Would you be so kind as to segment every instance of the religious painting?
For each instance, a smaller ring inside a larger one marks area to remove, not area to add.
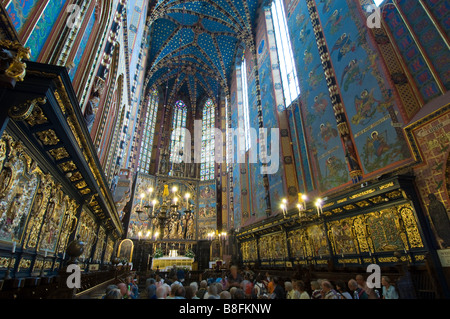
[[[402,123],[399,114],[399,106],[393,94],[395,89],[385,79],[386,75],[375,44],[368,34],[364,19],[360,15],[358,8],[359,4],[352,1],[348,1],[346,6],[337,3],[331,4],[329,10],[321,10],[326,4],[318,3],[319,14],[321,21],[328,21],[322,25],[327,42],[330,48],[330,55],[337,80],[340,86],[340,91],[346,110],[355,145],[359,154],[364,173],[371,173],[396,163],[410,159],[410,153],[405,138],[401,129]]]
[[[69,198],[66,194],[66,196],[60,191],[57,195],[54,206],[50,205],[48,209],[44,218],[44,222],[42,228],[40,241],[39,246],[39,250],[46,251],[55,252],[57,243],[61,230],[62,223],[67,209],[69,205]]]
[[[288,233],[288,241],[290,252],[292,258],[305,258],[308,256],[307,253],[307,248],[308,244],[306,241],[304,229],[297,229],[299,230],[292,231]]]
[[[353,234],[352,227],[352,221],[349,219],[342,219],[344,220],[335,221],[327,223],[329,229],[330,239],[332,242],[335,255],[350,254],[357,254],[357,244]]]
[[[367,215],[366,220],[367,226],[370,232],[370,237],[372,241],[375,252],[403,250],[405,249],[402,240],[400,236],[399,229],[398,218],[393,210],[388,209],[377,212],[371,213]]]
[[[85,244],[83,252],[79,258],[83,260],[90,257],[93,246],[97,239],[96,230],[97,229],[95,220],[84,208],[81,213],[75,237],[76,239],[79,234],[81,241]]]
[[[330,253],[327,240],[327,234],[323,225],[312,225],[307,228],[307,232],[309,240],[309,242],[313,251],[313,255],[316,257],[320,257],[321,258],[330,254]]]
[[[133,241],[132,241],[129,239],[124,239],[119,245],[117,256],[121,259],[125,259],[129,261],[130,263],[132,260],[132,259],[134,247]]]

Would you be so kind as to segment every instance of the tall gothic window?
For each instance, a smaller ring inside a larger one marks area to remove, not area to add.
[[[202,181],[214,179],[215,161],[215,150],[214,152],[215,144],[214,136],[215,118],[215,109],[213,101],[210,99],[208,99],[205,104],[203,109],[202,126],[202,144],[201,163],[201,167],[200,176]]]
[[[184,157],[179,153],[182,149],[184,153],[185,133],[187,113],[187,108],[184,102],[180,100],[176,102],[174,109],[173,116],[172,129],[173,129],[171,137],[171,145],[170,162],[175,162],[180,163]]]
[[[249,111],[248,90],[247,67],[245,58],[243,58],[241,65],[241,78],[242,100],[242,104],[239,108],[239,116],[241,119],[239,126],[244,129],[245,135],[245,151],[249,150],[251,145],[250,136],[250,126]]]
[[[142,141],[140,154],[139,157],[139,166],[138,170],[142,173],[148,173],[150,168],[154,137],[156,122],[158,107],[159,100],[157,90],[153,90],[149,97],[145,122]]]
[[[285,106],[287,107],[299,96],[300,92],[299,83],[297,75],[289,33],[287,25],[283,0],[273,0],[271,9],[273,20],[275,35],[277,52],[278,52],[280,70],[282,81],[285,100]]]

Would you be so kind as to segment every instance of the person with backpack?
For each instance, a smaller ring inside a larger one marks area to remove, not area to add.
[[[267,296],[267,290],[265,285],[263,281],[263,278],[261,274],[258,274],[255,280],[255,281],[252,293],[252,299],[259,299],[263,296]]]

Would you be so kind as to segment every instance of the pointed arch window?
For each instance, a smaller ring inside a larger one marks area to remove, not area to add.
[[[294,59],[292,47],[289,35],[285,13],[285,8],[282,0],[274,0],[271,7],[277,50],[279,59],[279,64],[285,100],[285,106],[289,107],[294,100],[300,95],[299,83]]]
[[[203,109],[202,124],[202,141],[201,164],[200,177],[202,181],[210,180],[214,179],[215,167],[215,141],[214,137],[215,117],[215,106],[212,100],[208,99],[205,104]]]
[[[156,122],[159,101],[157,89],[154,89],[150,94],[148,102],[148,106],[147,111],[144,128],[142,140],[141,150],[139,156],[139,166],[138,170],[142,173],[148,173],[150,168],[154,137]]]
[[[187,107],[183,101],[180,100],[175,103],[173,115],[172,128],[173,129],[171,137],[171,145],[170,162],[175,162],[180,163],[184,157],[179,152],[184,149],[185,139],[186,138],[185,133],[187,113]]]

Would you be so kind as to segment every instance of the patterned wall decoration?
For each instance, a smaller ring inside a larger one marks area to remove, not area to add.
[[[435,18],[439,23],[441,27],[449,38],[450,38],[450,4],[445,0],[425,0],[425,4],[429,9],[432,13]]]
[[[313,171],[316,177],[317,186],[322,192],[347,183],[349,179],[345,156],[339,136],[328,91],[322,66],[317,48],[316,41],[310,20],[306,3],[302,1],[293,1],[288,5],[287,20],[298,74],[304,74],[300,77],[301,101],[301,110],[303,114],[307,142]],[[301,131],[303,127],[297,126],[297,131]]]
[[[438,83],[434,77],[423,56],[421,53],[421,49],[414,40],[414,38],[412,34],[408,32],[408,28],[398,10],[392,5],[390,5],[385,7],[383,11],[385,20],[391,34],[396,40],[397,46],[406,64],[425,103],[437,97],[441,94]]]
[[[92,14],[89,19],[88,23],[85,29],[84,33],[73,62],[74,63],[74,67],[69,71],[69,75],[73,82],[73,80],[77,71],[83,55],[84,53],[92,32],[94,25],[96,21],[96,9],[95,6]]]
[[[278,232],[280,233],[275,233],[265,236],[263,236],[259,239],[258,246],[260,258],[261,260],[280,259],[286,258],[287,256],[286,237],[284,232]]]
[[[26,24],[34,10],[36,6],[41,1],[35,0],[11,0],[6,9],[11,20],[17,32],[20,33]]]
[[[402,13],[418,41],[418,43],[430,61],[430,69],[437,74],[438,78],[447,91],[450,89],[450,74],[448,71],[450,68],[450,58],[448,52],[448,46],[431,19],[422,5],[423,1],[416,1],[412,3],[406,0],[398,0],[397,4]],[[435,1],[427,1],[432,3]]]
[[[65,0],[54,0],[49,3],[44,10],[39,20],[33,30],[25,45],[31,49],[31,61],[37,61],[38,57],[44,46],[46,41],[50,34],[66,2]]]

